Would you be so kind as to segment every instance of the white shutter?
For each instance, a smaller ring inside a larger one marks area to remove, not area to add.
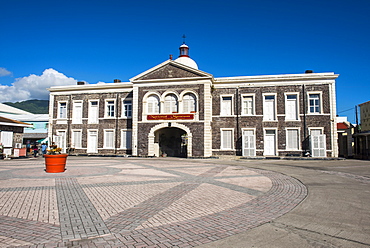
[[[5,147],[12,147],[13,145],[13,132],[7,131],[2,131],[1,134],[1,142],[4,148]]]
[[[311,135],[310,137],[310,141],[311,151],[312,157],[326,157],[326,135]]]
[[[104,140],[105,144],[104,143],[104,148],[114,148],[114,131],[110,130],[105,130],[104,134],[105,134]]]
[[[72,121],[73,124],[82,124],[82,102],[74,102],[73,106]]]
[[[74,148],[81,148],[82,146],[81,142],[82,136],[82,132],[80,131],[73,131],[73,137],[72,135],[73,142],[72,144]]]
[[[233,145],[232,147],[232,130],[222,130],[222,149],[232,149]]]
[[[289,150],[298,150],[299,148],[299,144],[298,129],[288,129],[287,132],[287,142],[286,149]]]
[[[91,101],[90,103],[89,110],[88,123],[91,124],[97,124],[98,122],[98,106],[99,106],[97,101]]]
[[[264,114],[263,112],[264,118],[264,120],[275,120],[275,96],[265,96],[264,104],[263,106]]]
[[[297,99],[291,98],[292,99],[287,99],[286,104],[286,119],[291,120],[296,120],[298,119],[297,110]],[[289,96],[290,95],[286,96],[289,97]]]
[[[225,116],[233,114],[232,113],[232,97],[222,97],[221,108],[221,115]]]

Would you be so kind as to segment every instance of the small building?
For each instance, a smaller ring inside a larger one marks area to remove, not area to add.
[[[31,127],[33,125],[15,120],[10,119],[0,116],[0,142],[2,150],[1,152],[3,156],[13,156],[17,157],[22,156],[26,156],[26,149],[22,147],[23,133],[25,128]]]
[[[358,132],[354,135],[355,137],[355,156],[353,157],[360,159],[370,159],[370,101],[361,104],[359,104],[360,110],[360,124],[358,128]]]
[[[354,140],[353,135],[355,131],[355,127],[349,122],[347,121],[347,117],[337,117],[337,122],[338,142],[338,156],[340,157],[349,158],[353,158],[353,154]]]
[[[189,55],[189,47],[183,43],[180,47],[180,56],[174,60],[170,59],[132,78],[127,83],[116,80],[112,83],[94,85],[81,83],[77,85],[50,87],[50,104],[49,137],[66,151],[77,154],[197,157],[207,157],[227,155],[251,157],[293,156],[338,157],[335,80],[339,76],[333,73],[315,73],[309,70],[301,74],[225,77],[215,77],[211,74],[198,69],[198,65]]]
[[[22,144],[33,144],[37,142],[40,143],[47,140],[48,134],[48,128],[49,114],[35,114],[4,104],[0,103],[0,115],[7,118],[27,123],[32,125],[32,126],[25,128],[23,138]]]

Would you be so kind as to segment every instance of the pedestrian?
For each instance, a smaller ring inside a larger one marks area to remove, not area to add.
[[[38,149],[37,144],[34,144],[32,147],[33,152],[34,154],[35,159],[36,158],[38,153]]]
[[[47,151],[47,145],[44,143],[43,142],[41,146],[42,154],[45,155]]]

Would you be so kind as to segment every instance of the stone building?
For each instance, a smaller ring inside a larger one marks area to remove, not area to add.
[[[358,132],[354,135],[355,139],[355,153],[354,157],[360,159],[370,159],[370,101],[361,104],[359,104],[360,110],[360,123],[361,123],[358,129]]]
[[[224,155],[230,155],[251,157],[258,156],[293,156],[336,157],[338,153],[337,140],[335,79],[339,76],[333,73],[314,73],[310,71],[300,74],[256,76],[221,77],[215,78],[212,74],[199,70],[196,62],[189,57],[189,47],[183,43],[180,47],[180,56],[174,60],[170,59],[132,78],[127,83],[116,80],[112,83],[91,85],[80,82],[76,85],[55,87],[50,88],[49,137],[66,151],[77,154],[91,154],[147,156],[208,157]]]

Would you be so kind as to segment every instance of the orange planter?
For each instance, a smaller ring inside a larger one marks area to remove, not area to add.
[[[65,154],[49,155],[45,154],[44,156],[45,160],[45,164],[46,168],[45,171],[48,173],[57,173],[64,172],[65,170],[66,163],[67,157],[69,155]]]

